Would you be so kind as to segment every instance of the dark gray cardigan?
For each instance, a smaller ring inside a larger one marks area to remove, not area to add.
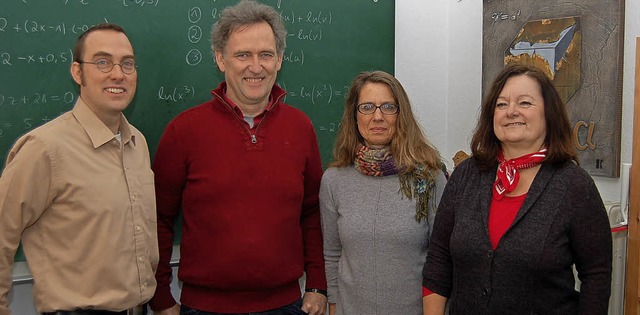
[[[475,159],[469,158],[456,168],[447,184],[437,212],[427,258],[423,271],[423,285],[433,291],[450,299],[450,313],[455,314],[606,314],[610,292],[612,261],[612,242],[608,219],[601,199],[593,180],[583,169],[571,162],[556,166],[546,163],[541,166],[513,223],[501,239],[496,249],[492,250],[488,232],[488,216],[497,165],[489,171],[481,171]],[[581,284],[580,293],[574,290],[573,264],[575,264]]]

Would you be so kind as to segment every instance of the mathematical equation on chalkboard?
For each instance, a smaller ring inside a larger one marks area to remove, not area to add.
[[[0,15],[0,34],[3,32],[21,34],[28,36],[37,34],[70,35],[77,36],[87,30],[92,25],[71,21],[45,21],[33,19],[11,19]],[[296,27],[288,27],[289,31],[287,35],[287,40],[310,41],[322,41],[326,32],[316,26],[331,25],[334,21],[334,14],[330,11],[307,11],[299,13],[292,10],[280,12],[285,23]],[[205,56],[209,56],[210,52],[203,53],[196,44],[200,43],[204,35],[203,26],[199,25],[203,18],[203,11],[201,7],[195,6],[188,10],[186,18],[190,24],[184,33],[187,39],[193,46],[185,53],[184,62],[190,66],[195,66],[201,63]],[[30,63],[38,60],[42,63],[49,62],[66,62],[73,58],[72,53],[37,52],[23,53],[25,52],[0,51],[1,65],[8,66],[17,65],[14,61],[17,58],[26,60]],[[282,61],[289,63],[304,65],[305,57],[304,49],[287,51]],[[121,2],[125,6],[132,4],[143,6],[147,5],[158,6],[160,0],[147,0],[129,1],[125,0]],[[211,19],[206,21],[205,29],[209,29],[219,16],[221,10],[215,6],[210,13]],[[79,3],[85,5],[92,3],[86,0]],[[305,28],[304,24],[317,27]],[[108,17],[103,17],[104,21],[108,23]]]
[[[279,83],[288,93],[285,98],[285,102],[289,99],[300,99],[309,102],[313,105],[328,104],[334,101],[338,102],[342,104],[346,98],[349,87],[345,85],[335,86],[330,83],[325,83],[299,86],[289,85],[285,83]]]
[[[57,52],[41,53],[37,53],[27,52],[17,53],[13,54],[5,51],[0,51],[0,65],[11,66],[21,64],[57,64],[59,63],[68,66],[71,62],[73,53],[70,48],[68,51]]]

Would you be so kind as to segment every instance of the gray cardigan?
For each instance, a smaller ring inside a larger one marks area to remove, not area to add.
[[[398,176],[375,177],[362,175],[353,167],[329,168],[323,175],[320,191],[320,205],[323,229],[325,262],[328,286],[329,303],[336,303],[336,315],[343,315],[415,315],[422,314],[421,285],[421,270],[425,260],[427,247],[437,204],[443,192],[446,180],[442,172],[438,171],[433,207],[429,211],[428,221],[419,223],[415,221],[416,207],[415,198],[411,200],[401,194]]]
[[[488,234],[488,216],[496,170],[482,171],[471,157],[456,168],[449,181],[439,207],[428,255],[423,273],[425,286],[438,294],[450,297],[450,314],[607,314],[611,280],[612,256],[612,242],[608,219],[601,199],[593,180],[582,168],[571,162],[555,166],[545,162],[541,166],[513,223],[503,236],[495,250],[491,246]],[[573,263],[582,282],[580,293],[574,290]]]

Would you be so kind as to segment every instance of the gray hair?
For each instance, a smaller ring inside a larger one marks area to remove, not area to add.
[[[267,5],[259,3],[254,0],[241,0],[237,5],[227,7],[223,10],[219,19],[212,27],[212,43],[211,48],[214,55],[216,51],[223,52],[228,42],[231,33],[241,27],[257,23],[264,22],[268,23],[271,27],[275,36],[276,46],[276,50],[279,55],[283,54],[286,46],[286,39],[287,33],[281,16],[275,9]]]

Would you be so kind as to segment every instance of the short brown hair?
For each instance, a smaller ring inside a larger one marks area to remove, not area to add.
[[[360,92],[366,83],[380,83],[388,86],[399,108],[396,131],[390,143],[390,151],[396,162],[401,173],[408,173],[413,171],[416,165],[423,165],[427,167],[427,171],[433,169],[440,169],[442,162],[438,151],[428,142],[414,116],[408,96],[401,84],[394,76],[382,71],[373,71],[371,72],[362,72],[355,77],[348,92],[342,119],[338,132],[334,148],[334,160],[331,165],[337,167],[349,166],[354,164],[357,151],[364,140],[359,131],[356,123],[357,108]]]
[[[84,44],[87,36],[91,33],[95,31],[102,30],[111,30],[122,33],[126,35],[126,33],[123,28],[115,24],[111,23],[103,23],[92,26],[88,29],[79,36],[76,42],[73,52],[73,62],[82,62],[82,56],[84,52]]]
[[[508,79],[517,76],[525,75],[538,82],[544,103],[544,115],[546,123],[546,136],[543,142],[547,149],[546,161],[553,163],[559,163],[572,160],[578,163],[577,154],[571,138],[571,126],[566,108],[551,80],[543,71],[532,66],[517,64],[513,64],[505,67],[494,80],[482,104],[481,111],[472,139],[471,145],[472,155],[479,163],[483,169],[488,169],[495,164],[498,153],[501,149],[501,142],[496,136],[493,128],[494,112],[497,100]]]

